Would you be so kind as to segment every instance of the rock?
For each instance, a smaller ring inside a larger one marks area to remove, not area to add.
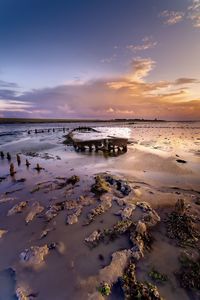
[[[127,203],[126,202],[124,199],[115,197],[114,200],[115,201],[116,201],[119,206],[123,206]]]
[[[21,213],[26,207],[28,203],[28,201],[23,201],[19,203],[14,206],[9,210],[7,215],[9,216],[13,215],[17,213]]]
[[[168,216],[166,220],[167,234],[168,237],[175,240],[178,245],[182,247],[189,246],[190,246],[194,247],[197,242],[199,238],[199,233],[197,228],[195,222],[194,216],[189,213],[189,211],[185,205],[184,201],[178,200],[176,204],[175,205],[175,209]]]
[[[0,229],[0,238],[1,238],[9,231],[6,230]]]
[[[73,214],[67,216],[66,223],[67,224],[71,225],[76,223],[78,222],[78,218],[80,215],[82,211],[82,207],[80,206],[78,206]]]
[[[179,214],[179,215],[183,215],[187,211],[188,207],[186,204],[184,199],[178,199],[175,205],[175,212]]]
[[[34,219],[34,217],[41,213],[44,209],[45,208],[38,203],[40,202],[36,202],[32,204],[30,212],[28,214],[25,219],[26,223],[28,223]]]
[[[49,250],[54,250],[54,249],[60,254],[64,254],[65,250],[65,246],[63,242],[54,242],[52,243],[48,246]]]
[[[187,161],[180,159],[175,160],[179,163],[183,163],[183,164],[187,163]]]
[[[137,281],[135,273],[135,264],[131,262],[130,263],[123,276],[121,279],[121,283],[124,294],[124,299],[135,299],[156,300],[161,300],[163,299],[159,294],[157,287],[148,282],[141,282]]]
[[[155,212],[156,211],[152,209],[152,211],[150,211],[146,214],[144,215],[143,220],[147,226],[151,227],[156,225],[159,221],[160,223],[160,219],[159,215]]]
[[[99,230],[95,230],[92,234],[89,235],[89,237],[85,238],[85,241],[88,243],[93,243],[99,240],[100,236],[101,236],[101,232]]]
[[[58,215],[59,211],[63,210],[62,209],[59,205],[54,204],[52,205],[51,205],[49,209],[46,211],[45,216],[45,217],[48,222]]]
[[[67,179],[67,184],[70,184],[75,185],[78,181],[79,183],[80,179],[79,176],[74,175],[72,176],[71,177]]]
[[[126,181],[122,180],[110,175],[105,175],[104,177],[107,182],[112,185],[115,186],[118,191],[120,191],[123,196],[128,196],[132,189],[131,188],[127,183]]]
[[[76,214],[71,214],[73,215],[68,215],[66,220],[66,224],[70,225],[74,224],[78,222],[78,216],[77,218]]]
[[[45,256],[48,254],[49,250],[48,246],[46,245],[42,246],[32,246],[28,249],[26,249],[22,252],[20,254],[20,262],[26,267],[39,267],[44,261]]]
[[[134,233],[132,234],[131,235],[130,239],[133,245],[131,249],[132,253],[132,259],[133,257],[135,261],[136,261],[140,260],[143,256],[144,258],[144,242],[141,236],[139,235],[135,235]]]
[[[41,232],[40,239],[42,239],[47,236],[50,231],[54,230],[54,228],[47,228]]]
[[[136,205],[137,206],[144,212],[147,212],[152,210],[151,206],[146,202],[137,202]]]
[[[143,236],[147,234],[147,228],[145,223],[140,221],[141,220],[139,220],[136,227],[136,231],[139,235]]]
[[[146,202],[138,202],[137,201],[136,206],[140,208],[144,213],[142,221],[149,227],[154,226],[159,222],[160,222],[160,218],[159,216],[154,209],[152,209],[150,205]]]
[[[113,199],[113,194],[111,193],[106,193],[100,196],[100,201],[104,202],[104,203],[108,202],[111,203]]]
[[[65,204],[65,208],[68,210],[74,209],[78,208],[76,207],[79,206],[79,202],[76,200],[67,200]]]
[[[105,201],[101,201],[101,204],[97,206],[98,207],[92,209],[88,214],[87,216],[88,222],[89,223],[91,223],[94,219],[97,216],[102,214],[108,210],[112,206],[112,202],[110,201],[103,200]]]
[[[4,203],[14,201],[16,200],[16,198],[10,197],[1,197],[0,199],[0,203]]]
[[[136,206],[133,204],[126,204],[126,206],[116,214],[119,215],[120,215],[122,219],[123,220],[130,219],[134,210],[136,209]]]
[[[16,296],[18,300],[30,300],[29,294],[30,292],[24,287],[18,287],[16,290]]]
[[[98,277],[99,282],[107,282],[111,287],[116,281],[117,283],[118,278],[122,276],[126,267],[131,256],[131,250],[120,250],[122,251],[118,251],[112,254],[112,258],[111,263],[107,266],[100,270]]]
[[[92,197],[86,196],[80,196],[79,199],[79,204],[82,206],[88,206],[92,204],[93,204],[94,200]]]
[[[104,193],[106,193],[110,191],[110,189],[109,185],[102,176],[99,175],[95,177],[95,183],[92,185],[91,190],[94,193],[98,195],[100,195]]]

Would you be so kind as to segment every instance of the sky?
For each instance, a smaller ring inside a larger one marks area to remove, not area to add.
[[[177,120],[200,120],[200,0],[46,0],[0,0],[0,117],[45,118],[68,118],[103,119],[124,118],[131,119],[135,118]]]

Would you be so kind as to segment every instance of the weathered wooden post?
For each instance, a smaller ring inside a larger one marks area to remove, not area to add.
[[[26,163],[27,169],[30,165],[30,161],[29,163],[28,159],[26,159]]]
[[[9,152],[7,152],[7,160],[10,161],[11,160],[11,156]]]
[[[38,162],[35,169],[39,172],[43,169],[39,164]]]
[[[15,172],[16,173],[14,168],[14,164],[12,162],[10,165],[10,176],[14,176]]]
[[[18,165],[22,164],[21,163],[21,159],[19,154],[16,155]]]

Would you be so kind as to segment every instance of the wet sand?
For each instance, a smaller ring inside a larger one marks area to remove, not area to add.
[[[187,246],[183,247],[177,244],[175,239],[167,237],[165,218],[174,210],[174,206],[178,199],[184,199],[186,204],[190,204],[190,214],[197,216],[195,223],[199,229],[200,197],[200,127],[198,123],[190,125],[180,123],[168,124],[148,124],[138,124],[127,127],[114,125],[114,129],[104,127],[99,129],[112,134],[128,137],[131,142],[128,146],[127,153],[111,157],[102,153],[77,152],[70,146],[63,145],[63,132],[28,136],[25,132],[22,138],[17,141],[11,141],[1,144],[0,151],[10,152],[17,173],[12,177],[8,174],[10,162],[5,158],[0,160],[0,229],[5,231],[0,240],[0,300],[25,299],[53,300],[76,299],[124,299],[125,297],[118,281],[111,286],[112,293],[108,296],[102,295],[98,290],[99,285],[98,278],[99,271],[110,264],[112,253],[126,249],[133,249],[128,232],[121,235],[116,239],[107,243],[102,242],[91,249],[84,240],[94,231],[113,227],[122,217],[115,214],[128,204],[135,204],[146,201],[160,216],[160,221],[149,229],[153,237],[153,242],[150,249],[144,249],[144,256],[135,262],[137,279],[142,282],[146,280],[156,285],[161,296],[165,299],[199,299],[198,292],[182,287],[176,275],[181,268],[179,257],[183,251],[188,251],[194,254],[198,254],[199,244],[197,240],[194,248]],[[114,175],[120,180],[124,180],[132,190],[128,195],[124,195],[110,185],[110,191],[100,196],[90,190],[95,181],[95,175],[104,173]],[[76,212],[77,207],[60,209],[54,218],[47,222],[46,213],[54,204],[62,202],[68,203],[72,200],[78,203],[81,196],[91,201],[81,206],[81,213],[77,215],[78,222],[73,224],[67,224],[67,216]],[[43,246],[48,245],[48,254],[44,257],[44,261],[36,266],[28,266],[20,260],[20,254],[34,246]],[[96,216],[89,225],[84,226],[89,212],[103,202],[101,198],[106,195],[110,196],[111,206],[101,214]],[[168,281],[159,283],[153,281],[148,274],[153,269],[167,275]],[[39,203],[43,210],[35,215],[30,222],[26,223],[26,218],[35,203]],[[20,213],[8,214],[11,209],[23,201],[28,201]],[[70,178],[74,175],[78,176],[80,180],[74,184],[67,184],[65,179]],[[17,288],[24,289],[27,298],[23,298],[16,294]],[[16,153],[20,153],[21,165],[17,164]],[[37,163],[43,168],[39,173],[35,168]],[[28,169],[24,164],[27,158],[31,164]],[[48,228],[47,235],[41,238],[41,233]],[[128,220],[136,217],[134,210]],[[120,206],[120,198],[124,205]]]

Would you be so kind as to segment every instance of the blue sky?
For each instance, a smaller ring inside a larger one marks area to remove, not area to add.
[[[50,0],[0,0],[0,7],[0,117],[48,117],[65,118],[78,117],[82,118],[141,117],[158,117],[170,119],[200,119],[199,107],[200,51],[200,0],[100,0],[58,0],[54,1]],[[177,79],[183,79],[181,84],[177,84]],[[138,65],[142,74],[138,75]],[[155,106],[159,108],[155,114]]]

